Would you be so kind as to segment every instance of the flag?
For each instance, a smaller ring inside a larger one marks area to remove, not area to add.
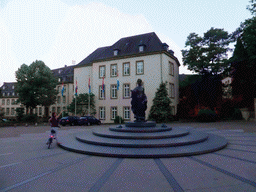
[[[117,79],[117,90],[119,90],[119,84],[120,86],[119,79],[118,78]],[[118,71],[117,72],[117,77],[118,77]]]
[[[64,83],[62,81],[62,88],[61,93],[63,97],[64,89]]]
[[[91,87],[90,82],[90,78],[89,76],[89,81],[88,85],[89,89],[89,95],[91,92]]]
[[[119,86],[120,84],[118,78],[117,80],[117,90],[119,90]]]
[[[102,84],[102,90],[104,94],[105,88],[104,81],[104,77],[103,75]]]
[[[76,81],[75,94],[75,96],[77,96],[77,92],[78,88],[77,83],[77,79]]]

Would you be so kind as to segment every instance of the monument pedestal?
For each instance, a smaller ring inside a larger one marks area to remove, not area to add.
[[[129,122],[124,125],[127,127],[139,127],[137,128],[146,127],[156,127],[156,122],[152,121],[140,122],[133,121],[135,122]]]

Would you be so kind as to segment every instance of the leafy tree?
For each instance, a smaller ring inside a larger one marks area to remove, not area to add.
[[[19,95],[19,102],[20,102],[25,105],[27,109],[31,109],[30,111],[32,114],[32,109],[39,105],[41,105],[47,107],[55,103],[56,100],[57,90],[55,90],[57,83],[57,79],[53,76],[52,72],[49,67],[47,67],[43,61],[39,61],[37,60],[30,65],[23,64],[16,72],[17,88],[17,92]]]
[[[256,0],[250,0],[249,3],[250,1],[251,5],[248,5],[247,8],[252,14],[256,14]]]
[[[89,101],[89,94],[87,93],[83,94],[79,94],[76,99],[74,98],[71,103],[67,108],[69,112],[74,113],[75,113],[75,101],[76,103],[76,113],[81,115],[82,116],[87,115],[89,113],[88,109]],[[91,93],[90,92],[90,113],[91,115],[95,115],[96,114],[95,103],[95,99],[94,101],[95,95]]]
[[[162,82],[157,90],[156,94],[155,92],[155,97],[153,100],[153,104],[150,110],[149,119],[155,120],[157,123],[170,121],[172,116],[171,112],[172,110],[170,105],[171,103],[170,97],[169,99],[168,94],[166,87],[166,83],[164,83]]]
[[[191,33],[187,38],[185,45],[189,49],[182,50],[183,60],[183,64],[188,67],[188,69],[192,71],[201,73],[206,72],[213,74],[217,74],[223,71],[227,66],[227,53],[230,49],[229,50],[228,46],[231,41],[230,35],[224,29],[212,28],[206,32],[202,38],[197,33]]]
[[[256,89],[255,91],[256,83],[256,41],[255,37],[256,23],[256,17],[251,18],[253,19],[249,19],[242,23],[241,25],[234,33],[236,36],[237,40],[234,51],[233,55],[229,60],[232,66],[232,75],[233,79],[232,86],[233,95],[237,98],[241,99],[240,107],[244,107],[253,108],[253,103],[256,96]]]

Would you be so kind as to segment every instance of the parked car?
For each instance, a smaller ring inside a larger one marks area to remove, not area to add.
[[[75,116],[66,116],[68,117],[63,117],[61,118],[59,123],[61,123],[59,124],[63,126],[68,125],[73,126],[74,125],[78,125],[78,121],[79,117]]]
[[[92,116],[84,116],[82,117],[86,123],[86,120],[84,119],[87,119],[87,125],[90,125],[95,124],[100,125],[101,123],[102,122],[98,119]]]
[[[80,117],[78,120],[78,125],[88,125],[88,118],[86,117]]]

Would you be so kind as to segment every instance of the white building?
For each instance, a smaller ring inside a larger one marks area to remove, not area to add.
[[[126,37],[121,39],[111,46],[98,48],[82,61],[75,66],[74,71],[74,85],[77,81],[78,90],[78,94],[83,93],[89,93],[89,88],[88,86],[90,78],[91,91],[95,96],[96,112],[97,110],[96,117],[102,120],[103,123],[112,123],[116,115],[120,116],[127,121],[133,121],[134,117],[131,110],[131,90],[135,88],[137,79],[142,79],[148,100],[148,108],[146,112],[146,118],[148,117],[150,109],[153,103],[153,99],[158,88],[161,82],[167,82],[167,87],[172,103],[173,114],[176,114],[179,95],[178,91],[179,62],[172,50],[168,50],[168,45],[161,42],[157,35],[154,32],[130,37]],[[120,83],[119,90],[117,90],[117,79]],[[101,88],[104,81],[104,92]]]

